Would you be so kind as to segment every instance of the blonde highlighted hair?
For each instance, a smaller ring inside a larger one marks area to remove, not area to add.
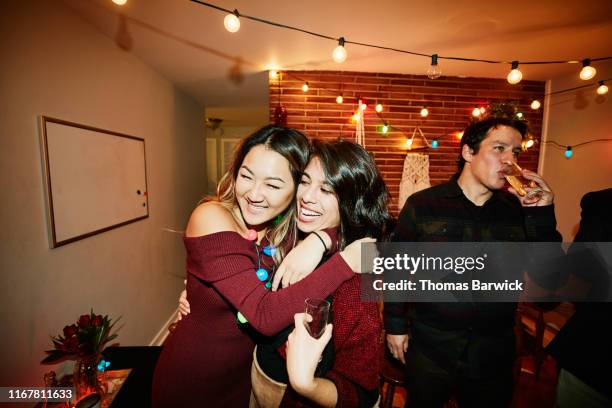
[[[272,125],[268,125],[260,129],[241,141],[235,150],[231,165],[220,181],[217,187],[217,195],[214,199],[234,214],[234,209],[237,205],[235,193],[235,184],[241,166],[247,154],[254,146],[261,145],[280,154],[288,161],[296,190],[308,160],[309,150],[309,144],[307,138],[300,132],[296,130]],[[272,225],[267,229],[266,236],[269,242],[278,248],[274,258],[276,264],[280,264],[287,250],[294,247],[297,239],[296,222],[296,204],[294,191],[293,197],[287,209],[281,214],[282,219],[277,223],[270,220]],[[208,197],[201,201],[209,201],[214,198]]]

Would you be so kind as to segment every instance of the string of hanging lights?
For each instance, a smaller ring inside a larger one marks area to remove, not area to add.
[[[545,97],[548,96],[564,93],[581,89],[593,87],[595,85],[597,85],[596,92],[599,95],[604,95],[608,93],[608,86],[604,84],[612,79],[612,78],[608,78],[604,80],[597,81],[597,83],[592,83],[570,88],[555,91],[544,94]],[[541,106],[541,102],[536,99],[531,102],[530,107],[534,110],[538,110]]]
[[[347,59],[346,43],[375,48],[431,58],[431,63],[426,73],[430,79],[438,79],[443,73],[438,64],[438,59],[444,59],[497,64],[510,64],[511,69],[506,80],[511,84],[518,84],[522,79],[522,73],[519,69],[519,61],[499,61],[471,58],[431,55],[371,44],[349,41],[342,37],[337,38],[247,15],[241,15],[236,8],[232,11],[213,4],[197,0],[191,0],[192,2],[227,13],[224,19],[224,25],[227,31],[234,33],[238,32],[241,24],[240,18],[244,18],[278,27],[297,31],[322,38],[337,41],[339,45],[332,51],[332,57],[335,62],[342,63]],[[582,63],[582,68],[578,75],[580,79],[586,81],[594,78],[597,71],[591,64],[592,62],[612,59],[612,57],[602,57],[600,58],[586,58],[581,61],[572,60],[544,61],[522,61],[522,65],[551,64],[569,63],[573,64]],[[572,145],[564,145],[552,140],[544,142],[565,150],[564,154],[567,159],[572,158],[574,149],[593,143],[610,142],[612,138],[600,138]],[[408,141],[412,142],[414,134],[410,140],[407,133],[400,127],[390,125],[381,114],[384,108],[382,104],[377,103],[375,109],[377,116],[383,123],[379,128],[380,133],[387,135],[389,131],[393,129],[405,135]],[[360,122],[363,118],[367,103],[357,96],[359,108],[352,118],[356,122]],[[606,84],[611,78],[597,81],[596,94],[605,95],[610,90]],[[568,92],[593,86],[595,84],[586,84],[581,86],[550,92],[543,96],[548,96]],[[485,107],[475,107],[472,112],[473,118],[479,118],[487,112]],[[279,78],[279,99],[280,97],[280,72],[272,69],[269,73],[271,79]],[[532,135],[524,142],[524,148],[528,149],[536,143]],[[531,109],[536,110],[541,107],[541,102],[537,99],[532,101],[530,105]],[[439,144],[436,138],[429,143],[425,137],[427,147],[437,148]],[[424,106],[420,111],[420,116],[425,119],[429,114],[429,110]],[[304,93],[309,92],[309,82],[298,79],[304,83],[301,88]],[[344,103],[344,98],[341,92],[335,99],[338,104]],[[122,6],[126,4],[127,0],[112,0],[115,4]],[[516,112],[516,118],[522,120],[524,116],[522,112]],[[460,139],[463,132],[451,132]],[[418,130],[422,133],[417,125]]]
[[[557,142],[553,140],[546,141],[545,144],[550,144],[562,149],[565,149],[564,154],[567,159],[571,158],[573,155],[574,149],[590,144],[594,143],[605,142],[611,142],[612,138],[600,138],[598,139],[591,140],[573,145],[564,145]]]
[[[230,10],[217,5],[199,0],[190,0],[195,3],[226,13],[224,20],[224,25],[227,31],[234,33],[239,32],[241,19],[246,19],[281,28],[300,32],[309,35],[333,41],[337,45],[332,52],[332,58],[337,64],[346,61],[348,55],[346,45],[349,44],[423,57],[432,60],[426,72],[430,79],[437,79],[443,74],[437,60],[442,59],[469,62],[510,65],[510,71],[507,76],[507,81],[511,84],[517,84],[521,82],[523,75],[519,68],[519,60],[510,61],[450,56],[442,56],[436,53],[428,54],[368,43],[347,40],[344,36],[336,37],[276,22],[261,18],[240,13],[237,9]],[[581,60],[558,60],[536,61],[520,61],[521,65],[571,64],[582,64],[582,68],[579,74],[580,79],[589,80],[595,77],[597,71],[590,63],[612,59],[612,56],[593,58],[585,58]]]
[[[547,93],[543,95],[544,97],[568,92],[586,88],[590,88],[597,85],[596,92],[599,95],[604,95],[608,93],[609,89],[606,83],[612,80],[612,77],[592,83],[581,85],[576,87],[568,88]],[[303,92],[308,92],[309,88],[309,83],[291,72],[292,71],[283,71],[284,74],[297,80],[303,82],[302,89]],[[541,106],[541,102],[537,99],[533,99],[530,104],[531,109],[538,110]],[[473,116],[479,116],[485,112],[483,107],[478,107],[473,110]],[[339,105],[345,102],[345,98],[342,94],[340,89],[340,94],[336,96],[336,101]],[[280,71],[272,70],[274,71],[270,71],[270,78],[275,79],[282,75]],[[382,112],[384,108],[382,104],[377,103],[375,109],[378,113]],[[349,102],[353,99],[356,101],[360,98],[349,98]],[[318,89],[329,89],[321,86]]]
[[[342,84],[340,84],[340,93],[336,98],[336,103],[341,104],[346,102],[353,103],[357,103],[359,107],[353,115],[352,113],[351,120],[358,125],[365,117],[364,111],[366,110],[368,104],[365,99],[358,96],[345,98],[342,94]],[[383,104],[376,102],[375,109],[377,116],[382,123],[377,128],[379,133],[386,137],[392,130],[403,135],[407,140],[411,140],[409,133],[401,127],[393,125],[381,115],[384,109]],[[575,87],[555,91],[544,94],[544,97],[568,92],[591,87],[598,85],[596,92],[600,95],[605,95],[608,91],[608,87],[604,84],[612,79],[607,77],[607,79]],[[270,78],[278,80],[280,85],[280,77],[284,74],[298,81],[303,82],[302,91],[306,93],[309,89],[309,83],[290,71],[270,71]],[[565,149],[565,155],[568,159],[572,157],[574,148],[582,146],[591,143],[606,141],[612,141],[612,139],[597,139],[570,146],[566,146],[554,141],[546,141],[549,143]],[[471,114],[474,119],[478,119],[487,113],[487,109],[483,106],[478,106],[473,108]],[[533,147],[536,141],[530,134],[524,142],[523,146],[525,150]],[[420,117],[425,119],[430,113],[428,108],[424,105],[419,112]],[[538,99],[532,101],[530,105],[531,109],[536,110],[542,106]],[[435,149],[439,146],[439,139],[435,138],[426,146]],[[518,111],[514,114],[517,119],[524,120],[524,112]],[[317,88],[319,91],[324,90],[330,91],[330,95],[333,90],[319,84]],[[457,141],[461,139],[462,132],[457,131],[449,133],[456,136]],[[280,89],[278,97],[280,98]]]
[[[596,93],[599,95],[604,95],[608,93],[609,89],[605,83],[610,81],[612,78],[606,78],[608,79],[601,80],[594,83],[586,84],[575,87],[555,91],[544,94],[544,97],[552,95],[564,93],[580,89],[589,88],[597,84]],[[310,87],[309,83],[289,71],[282,71],[287,75],[304,83],[301,88],[303,92],[307,93]],[[541,107],[541,103],[537,98],[531,101],[530,106],[532,110],[537,110]],[[473,116],[479,116],[484,113],[484,107],[473,109]],[[336,103],[341,104],[345,102],[345,98],[340,91],[340,93],[336,98]],[[279,78],[280,72],[275,70],[270,72],[270,79]],[[383,111],[383,105],[377,102],[375,109],[378,113]],[[359,100],[359,97],[355,98],[349,98],[349,102],[353,99],[355,101]],[[480,112],[476,111],[480,108]],[[326,89],[324,86],[322,89]]]

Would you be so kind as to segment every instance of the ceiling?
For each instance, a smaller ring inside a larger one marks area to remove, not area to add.
[[[464,1],[427,0],[423,1],[382,0],[361,5],[359,1],[210,0],[225,9],[237,9],[242,13],[336,37],[344,36],[348,40],[385,46],[429,54],[499,60],[578,60],[612,55],[612,0],[568,1],[564,0]],[[233,34],[223,28],[224,13],[186,0],[128,0],[126,6],[117,6],[110,0],[62,0],[75,12],[125,49],[145,62],[205,106],[255,106],[267,102],[267,69],[334,70],[424,74],[430,62],[427,58],[347,44],[348,59],[340,65],[332,61],[331,52],[337,44],[332,41],[243,19],[240,30]],[[506,65],[439,60],[443,75],[505,78],[509,69]],[[524,79],[545,80],[580,71],[580,65],[570,64],[520,66]],[[612,72],[612,61],[592,64],[603,71]],[[236,57],[242,60],[236,71]]]

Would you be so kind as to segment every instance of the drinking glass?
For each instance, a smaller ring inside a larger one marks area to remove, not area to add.
[[[316,339],[320,338],[324,332],[328,322],[329,314],[330,302],[324,299],[312,298],[305,299],[305,313],[310,316],[310,321],[305,321],[305,327],[311,336]]]
[[[536,185],[535,181],[527,179],[523,176],[521,167],[515,161],[504,161],[504,167],[502,171],[507,181],[517,192],[521,196],[531,199],[535,199],[542,196],[543,190]]]

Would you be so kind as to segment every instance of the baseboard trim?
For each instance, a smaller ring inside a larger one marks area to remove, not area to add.
[[[178,307],[170,316],[163,325],[159,331],[150,343],[149,346],[162,346],[167,337],[169,333],[168,326],[176,320],[178,315]]]

